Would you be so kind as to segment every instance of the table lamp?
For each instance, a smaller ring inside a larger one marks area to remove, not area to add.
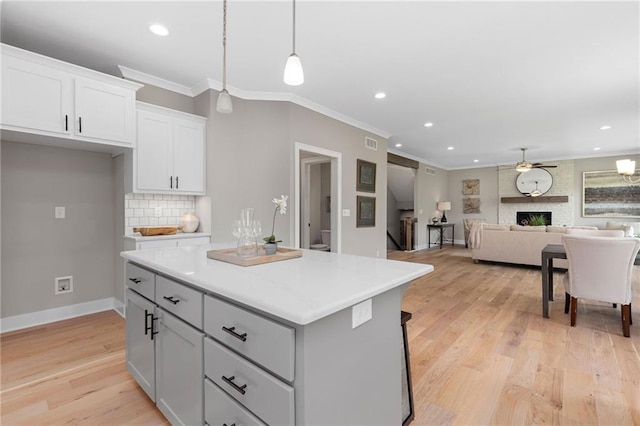
[[[446,223],[447,221],[446,215],[446,211],[451,210],[451,204],[450,202],[442,201],[443,202],[438,202],[437,206],[438,210],[442,211],[442,216],[440,222],[442,223]]]

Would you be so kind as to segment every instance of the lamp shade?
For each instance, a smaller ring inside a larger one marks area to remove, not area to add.
[[[300,60],[298,56],[293,52],[289,57],[286,64],[284,72],[284,81],[287,85],[296,86],[303,84],[304,80],[304,75],[302,65]]]
[[[635,161],[633,161],[629,159],[623,159],[625,160],[620,160],[616,161],[617,170],[619,174],[623,175],[630,176],[634,175],[635,171]]]
[[[227,90],[223,89],[219,94],[217,103],[216,110],[221,113],[232,113],[233,110],[231,98]]]
[[[451,204],[452,203],[444,201],[446,202],[438,202],[438,204],[437,206],[439,211],[446,211],[451,210]]]

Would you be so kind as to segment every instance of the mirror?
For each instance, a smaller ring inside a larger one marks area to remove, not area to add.
[[[520,193],[524,195],[533,197],[540,196],[548,192],[552,185],[553,181],[552,176],[546,169],[540,168],[534,168],[528,171],[520,173],[516,179],[516,186]]]

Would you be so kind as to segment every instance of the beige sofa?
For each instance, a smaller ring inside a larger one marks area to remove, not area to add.
[[[570,229],[590,229],[597,230],[597,227],[568,227],[546,226],[497,225],[482,223],[473,223],[469,238],[469,243],[474,261],[490,261],[537,266],[541,266],[541,251],[547,244],[562,244],[562,235],[566,234]],[[555,259],[553,267],[567,268],[568,264],[565,259]]]

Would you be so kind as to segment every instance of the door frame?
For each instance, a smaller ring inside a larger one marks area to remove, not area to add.
[[[299,249],[301,242],[301,228],[303,209],[303,200],[301,194],[301,190],[303,185],[302,178],[305,173],[301,168],[301,151],[307,152],[328,158],[331,163],[331,251],[337,253],[341,253],[342,249],[342,226],[340,218],[340,213],[342,210],[342,153],[311,145],[295,142],[294,145],[294,165],[296,202],[294,205],[294,246]],[[307,163],[305,167],[309,166]]]

